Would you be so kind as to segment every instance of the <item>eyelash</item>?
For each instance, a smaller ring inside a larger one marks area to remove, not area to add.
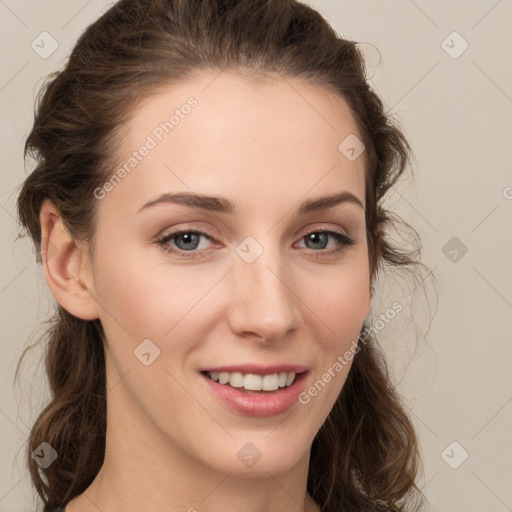
[[[191,258],[201,257],[201,250],[196,249],[189,251],[185,251],[174,248],[168,244],[169,241],[183,234],[193,234],[202,235],[212,241],[213,241],[213,237],[206,233],[201,231],[185,228],[163,236],[155,242],[167,253],[171,253],[180,256]],[[317,253],[334,254],[340,253],[355,243],[353,239],[340,232],[332,230],[320,230],[316,229],[304,234],[301,238],[301,240],[314,233],[320,233],[333,236],[341,244],[337,248],[329,250],[310,250]]]

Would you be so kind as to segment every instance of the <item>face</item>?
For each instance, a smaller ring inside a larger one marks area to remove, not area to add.
[[[322,89],[279,77],[260,83],[226,72],[200,75],[157,93],[138,106],[123,129],[117,176],[98,191],[97,227],[91,264],[91,281],[106,337],[108,420],[122,426],[126,435],[212,469],[241,476],[283,472],[308,457],[311,444],[343,387],[352,360],[343,356],[353,348],[370,307],[370,285],[365,220],[364,155],[350,160],[338,147],[349,136],[361,136],[345,102]],[[316,198],[339,195],[338,200],[319,208]],[[177,198],[171,194],[196,195],[203,199]],[[269,390],[256,391],[261,384]]]

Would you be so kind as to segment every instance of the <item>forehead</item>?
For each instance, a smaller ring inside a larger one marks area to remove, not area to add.
[[[234,72],[216,72],[198,75],[160,89],[139,104],[122,128],[116,171],[124,167],[123,179],[109,195],[112,200],[123,198],[134,210],[160,191],[192,191],[204,194],[231,196],[236,203],[240,197],[247,203],[257,198],[269,204],[274,197],[283,206],[286,201],[296,202],[304,196],[313,196],[344,189],[358,195],[364,204],[364,153],[355,160],[349,159],[343,151],[343,142],[353,137],[361,138],[356,122],[345,100],[321,87],[278,75],[257,82]]]

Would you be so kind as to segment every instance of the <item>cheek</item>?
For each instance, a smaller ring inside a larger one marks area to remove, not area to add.
[[[315,336],[317,355],[315,369],[309,386],[305,391],[300,399],[303,405],[311,407],[318,422],[317,427],[319,428],[329,413],[343,387],[357,352],[358,340],[365,318],[368,313],[370,300],[369,285],[369,280],[364,270],[358,271],[354,268],[352,272],[347,273],[327,286],[323,287],[323,293],[317,292],[315,296],[309,298],[313,311],[309,317],[312,324],[317,326]]]
[[[368,265],[342,267],[337,275],[330,274],[318,279],[313,283],[309,277],[303,284],[303,290],[307,291],[303,298],[305,304],[309,307],[312,315],[316,318],[315,323],[319,325],[323,325],[327,335],[323,338],[326,348],[340,348],[358,337],[365,318],[369,311],[371,297],[369,289]]]
[[[115,250],[116,244],[109,240],[98,254],[94,271],[96,297],[103,309],[102,323],[112,326],[116,329],[122,328],[134,338],[159,338],[166,333],[198,303],[218,279],[217,272],[201,270],[196,265],[178,265],[165,262],[155,248],[136,248],[124,247],[122,252]]]

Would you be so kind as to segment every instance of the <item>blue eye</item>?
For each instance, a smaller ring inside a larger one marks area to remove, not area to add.
[[[202,250],[197,247],[200,245],[201,236],[213,242],[213,237],[204,232],[188,229],[182,229],[164,236],[157,240],[157,244],[166,252],[190,258],[201,257]],[[304,235],[301,239],[310,244],[308,248],[321,254],[339,253],[348,247],[354,245],[354,240],[339,232],[330,230],[315,230]],[[325,250],[328,243],[329,237],[334,238],[339,245],[333,249]],[[171,240],[177,248],[170,244]]]
[[[309,242],[310,242],[314,245],[321,245],[320,249],[324,249],[328,242],[329,236],[331,236],[337,240],[339,244],[336,248],[332,250],[326,252],[339,252],[343,250],[348,246],[354,245],[354,241],[352,239],[345,235],[336,231],[320,230],[316,230],[308,233],[302,238]]]
[[[204,232],[187,229],[183,229],[166,235],[158,240],[157,243],[161,246],[164,251],[182,256],[191,257],[196,257],[198,254],[192,251],[197,251],[200,239],[202,237],[212,240],[210,236]],[[169,244],[172,239],[178,247],[178,250]]]

